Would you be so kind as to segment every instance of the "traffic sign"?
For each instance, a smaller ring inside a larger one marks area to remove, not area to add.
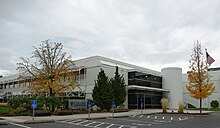
[[[87,106],[88,104],[88,108],[92,108],[92,102],[90,101],[89,100]]]
[[[32,105],[30,106],[34,109],[38,108],[37,107],[37,100],[32,100]]]
[[[116,108],[116,106],[115,102],[112,102],[112,108]]]

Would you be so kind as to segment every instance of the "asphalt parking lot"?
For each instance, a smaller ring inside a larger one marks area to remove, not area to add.
[[[216,128],[220,127],[220,123],[219,119],[220,117],[220,113],[218,112],[216,113],[211,114],[213,115],[201,115],[179,114],[163,114],[141,115],[134,115],[126,117],[115,118],[95,119],[88,120],[84,119],[76,119],[70,120],[72,119],[57,121],[55,123],[51,123],[29,124],[23,124],[9,123],[9,125],[2,126],[5,128],[17,128],[21,127],[26,128],[71,128],[122,128],[173,128],[187,128],[185,127],[194,128]]]
[[[156,114],[152,115],[133,115],[128,117],[118,118],[108,118],[104,119],[88,120],[79,119],[77,120],[64,120],[59,122],[64,123],[71,125],[78,126],[81,128],[91,127],[96,128],[139,128],[150,127],[158,125],[162,125],[166,123],[170,123],[179,122],[191,119],[194,117],[192,116],[187,115],[167,114]]]

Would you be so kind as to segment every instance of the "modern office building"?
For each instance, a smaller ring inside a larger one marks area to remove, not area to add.
[[[161,106],[160,100],[163,96],[169,99],[168,108],[173,109],[177,109],[179,102],[184,100],[184,103],[190,103],[197,106],[197,102],[188,97],[189,95],[186,91],[185,86],[187,83],[186,74],[182,75],[182,69],[177,67],[163,68],[160,72],[130,64],[115,60],[99,56],[94,56],[86,58],[77,60],[76,59],[75,63],[79,70],[79,74],[82,79],[79,82],[81,88],[76,88],[70,96],[74,99],[92,99],[92,91],[94,87],[97,76],[101,69],[103,69],[108,77],[110,78],[114,77],[115,70],[117,65],[119,68],[119,73],[123,76],[125,80],[127,93],[127,97],[125,103],[125,107],[132,109],[139,109],[141,106],[141,102],[143,102],[145,108],[160,108]],[[18,74],[13,75],[0,78],[0,96],[1,102],[8,98],[18,95],[29,95],[22,90],[26,90],[30,83],[18,83]],[[217,73],[215,85],[220,83],[219,77],[219,73]],[[219,101],[220,98],[216,95],[219,95],[219,91],[216,91],[215,97]]]
[[[202,106],[205,108],[210,108],[210,102],[213,100],[217,100],[220,104],[220,68],[210,68],[208,71],[209,75],[210,73],[211,79],[210,77],[210,82],[214,83],[214,85],[216,89],[209,97],[202,100]],[[186,88],[186,86],[188,83],[188,78],[187,74],[183,74],[182,80],[183,82],[183,97],[185,104],[190,104],[198,108],[199,106],[199,100],[197,100],[191,97],[190,96]]]

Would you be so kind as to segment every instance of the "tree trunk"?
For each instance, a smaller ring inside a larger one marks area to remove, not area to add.
[[[52,104],[52,112],[56,111],[55,110],[55,106],[56,105]]]
[[[200,97],[200,113],[202,113],[202,99]]]
[[[50,89],[49,92],[50,90],[49,95],[52,96],[53,96],[53,91],[51,87]]]

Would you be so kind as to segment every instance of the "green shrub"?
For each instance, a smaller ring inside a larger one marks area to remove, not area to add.
[[[219,102],[216,100],[212,100],[211,103],[211,107],[214,108],[218,108],[219,106]]]
[[[20,114],[27,111],[27,109],[23,107],[20,107],[16,108],[16,113],[19,114]]]
[[[76,114],[81,114],[81,111],[79,109],[75,109],[71,111],[73,112],[71,113]]]
[[[64,109],[68,109],[68,99],[64,99],[61,103],[62,108]]]
[[[125,107],[125,105],[123,104],[119,104],[121,105],[117,106],[117,108],[122,109],[126,108]]]
[[[109,111],[107,109],[104,109],[100,111],[104,113],[107,112]]]
[[[31,98],[26,96],[25,97],[21,96],[17,97],[16,97],[9,99],[8,104],[14,108],[21,107],[25,107],[26,109],[30,109],[31,108],[26,108],[26,107],[30,107],[31,105]]]
[[[98,113],[98,111],[96,110],[92,110],[92,113]]]
[[[162,98],[161,100],[162,110],[163,113],[167,113],[168,100],[166,98]]]

